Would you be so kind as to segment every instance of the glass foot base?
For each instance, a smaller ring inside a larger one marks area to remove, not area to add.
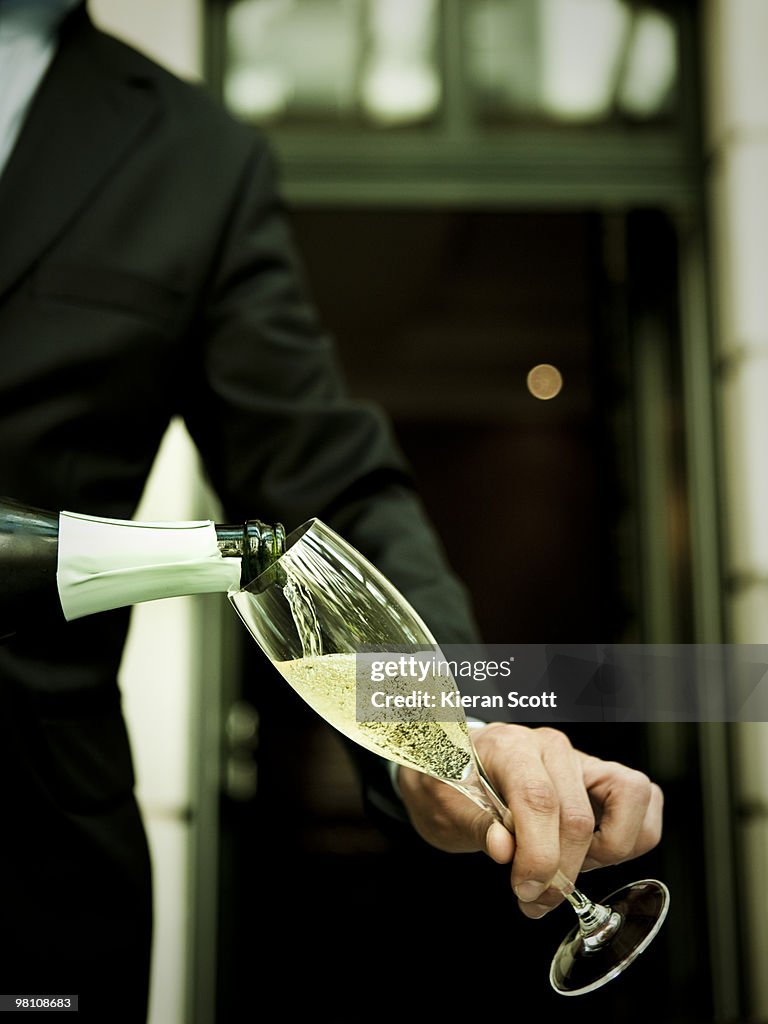
[[[670,898],[668,888],[658,880],[646,879],[631,884],[615,891],[600,902],[621,916],[621,922],[610,938],[596,948],[589,949],[577,926],[564,939],[553,958],[550,970],[550,982],[555,991],[566,996],[585,994],[600,987],[619,975],[642,953],[658,932],[667,914]]]

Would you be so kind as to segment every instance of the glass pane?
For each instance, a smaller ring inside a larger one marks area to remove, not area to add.
[[[678,71],[678,44],[676,24],[665,7],[625,0],[477,0],[465,8],[467,32],[467,65],[475,114],[480,121],[579,124],[618,122],[656,123],[673,113]]]
[[[427,122],[437,114],[442,89],[436,58],[439,0],[238,0],[227,7],[225,19],[224,97],[233,112],[252,121],[326,123],[335,121],[390,125]]]

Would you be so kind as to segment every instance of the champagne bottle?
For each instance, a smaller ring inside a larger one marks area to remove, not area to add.
[[[281,524],[271,525],[255,519],[233,526],[204,521],[150,523],[104,518],[63,511],[55,514],[0,496],[0,638],[13,634],[21,625],[51,614],[71,620],[106,610],[167,597],[219,591],[246,585],[283,553],[286,534]]]

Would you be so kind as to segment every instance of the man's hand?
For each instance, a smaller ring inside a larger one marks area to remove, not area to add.
[[[607,762],[575,750],[565,734],[549,727],[531,728],[510,724],[494,723],[473,731],[473,740],[485,770],[511,811],[515,836],[453,787],[414,770],[400,767],[398,779],[402,797],[415,830],[430,844],[448,852],[485,851],[497,864],[512,863],[511,882],[524,914],[538,919],[562,901],[563,895],[547,885],[559,868],[572,881],[582,872],[628,860],[651,850],[661,837],[663,797],[661,789],[642,773],[615,762]]]

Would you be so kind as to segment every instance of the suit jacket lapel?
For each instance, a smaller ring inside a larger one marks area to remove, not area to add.
[[[0,297],[13,286],[78,214],[107,175],[114,171],[148,128],[158,109],[150,78],[137,77],[133,68],[114,66],[114,52],[104,55],[101,36],[93,27],[83,7],[76,10],[63,24],[60,48],[34,100],[23,129],[0,181]]]

